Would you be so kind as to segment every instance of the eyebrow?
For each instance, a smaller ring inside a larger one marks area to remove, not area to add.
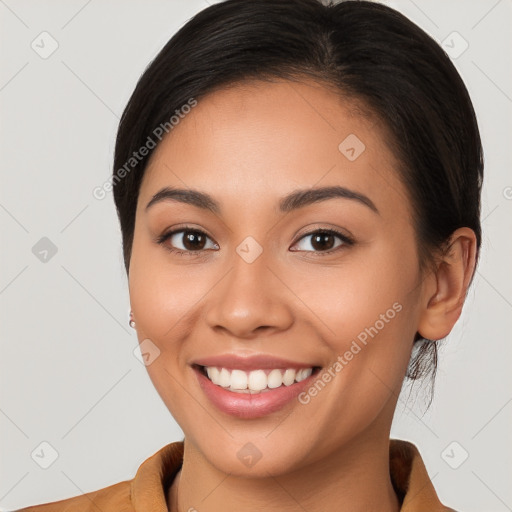
[[[374,212],[380,214],[374,203],[366,196],[362,194],[340,186],[325,187],[299,190],[293,192],[282,198],[279,202],[279,211],[283,213],[287,213],[315,203],[335,198],[347,199],[356,201],[364,205]],[[168,187],[164,187],[153,196],[146,206],[146,210],[157,203],[165,201],[175,201],[192,205],[205,210],[208,210],[216,214],[220,214],[221,210],[220,204],[208,194],[192,189],[181,189]]]

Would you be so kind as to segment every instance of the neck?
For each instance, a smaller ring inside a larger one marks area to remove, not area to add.
[[[400,505],[392,485],[389,472],[389,438],[351,440],[349,446],[290,473],[254,479],[232,476],[219,471],[207,461],[192,443],[185,441],[183,465],[169,490],[168,507],[171,512],[185,512],[198,510],[212,512],[234,510],[241,512],[271,511],[290,512],[300,510],[315,512],[330,510],[342,510],[346,512],[359,512],[376,509],[382,512],[399,512]]]

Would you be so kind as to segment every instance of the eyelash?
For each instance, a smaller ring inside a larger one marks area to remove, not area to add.
[[[341,240],[342,244],[332,249],[325,251],[303,251],[309,253],[313,253],[318,256],[326,256],[334,253],[344,248],[349,247],[355,244],[355,240],[347,235],[339,231],[332,228],[320,228],[315,230],[302,234],[294,245],[295,245],[301,240],[310,236],[318,234],[323,234],[332,235],[339,238]],[[301,251],[292,251],[295,252],[303,252]]]
[[[303,234],[294,245],[304,238],[317,234],[328,234],[336,236],[343,242],[342,245],[327,251],[292,251],[295,252],[310,252],[322,256],[331,254],[347,246],[352,246],[355,242],[352,238],[343,233],[334,229],[321,228],[316,230]],[[185,226],[164,234],[156,238],[156,243],[162,245],[175,234],[189,232],[197,233],[203,235],[208,238],[210,238],[203,230],[191,227]],[[205,252],[205,250],[193,251],[186,251],[169,246],[165,246],[167,250],[179,256],[194,256],[201,252]]]

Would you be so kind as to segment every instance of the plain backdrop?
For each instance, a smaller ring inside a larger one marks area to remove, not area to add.
[[[0,276],[1,351],[0,356],[0,510],[9,510],[73,496],[132,478],[141,462],[166,444],[182,438],[182,433],[154,389],[145,368],[133,353],[137,346],[136,333],[128,327],[129,299],[121,252],[121,239],[111,194],[101,201],[92,197],[93,188],[104,183],[110,176],[116,128],[123,109],[143,69],[181,25],[209,4],[204,0],[101,0],[0,0],[1,73],[0,80],[1,159],[0,216],[1,227]],[[442,347],[434,403],[425,413],[426,396],[418,383],[409,399],[407,388],[401,397],[391,435],[417,444],[441,500],[457,510],[469,512],[503,512],[512,509],[512,443],[511,301],[512,209],[511,136],[512,115],[511,38],[512,1],[397,0],[389,2],[443,44],[466,83],[477,111],[485,152],[486,171],[482,214],[484,237],[480,264],[461,319]],[[46,462],[36,456],[45,452]],[[46,470],[40,465],[53,462]]]

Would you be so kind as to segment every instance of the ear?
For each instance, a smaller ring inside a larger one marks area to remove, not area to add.
[[[464,227],[456,230],[449,239],[448,248],[436,265],[435,271],[427,277],[424,288],[423,305],[417,332],[425,339],[436,340],[446,337],[450,332],[460,316],[469,285],[472,279],[475,268],[477,249],[476,235],[470,228]]]

